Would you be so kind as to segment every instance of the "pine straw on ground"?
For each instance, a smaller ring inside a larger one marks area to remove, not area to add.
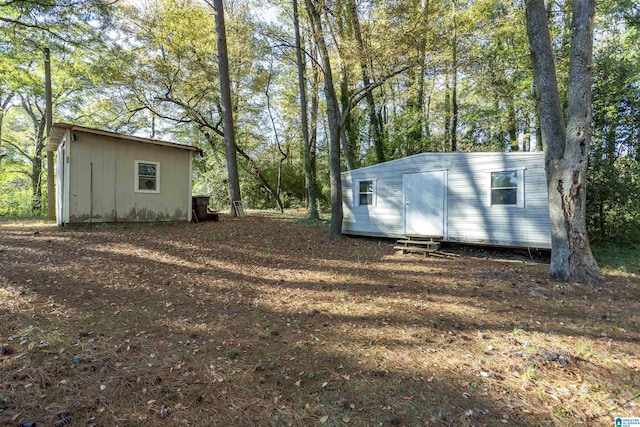
[[[637,275],[609,276],[607,286],[599,289],[547,281],[545,265],[513,252],[451,249],[433,257],[394,253],[392,241],[349,237],[330,242],[327,231],[273,214],[254,213],[242,220],[221,216],[220,222],[148,226],[114,226],[75,230],[40,224],[0,222],[0,424],[127,426],[132,425],[363,426],[386,425],[613,425],[613,416],[640,416],[637,399],[640,390],[638,314],[640,307]]]

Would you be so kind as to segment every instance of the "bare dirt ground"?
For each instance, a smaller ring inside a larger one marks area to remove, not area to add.
[[[253,213],[240,221],[223,215],[218,223],[72,229],[32,223],[0,222],[0,425],[150,426],[155,425],[285,426],[560,425],[613,426],[615,416],[639,416],[640,369],[639,278],[632,274],[609,276],[607,286],[599,289],[547,281],[545,264],[521,253],[460,248],[429,257],[396,253],[392,241],[358,238],[329,241],[328,231],[273,214]]]

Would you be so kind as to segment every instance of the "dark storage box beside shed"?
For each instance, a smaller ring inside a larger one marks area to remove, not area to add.
[[[208,206],[210,198],[209,196],[192,196],[192,209],[194,210],[196,217],[199,222],[206,221],[208,218]]]

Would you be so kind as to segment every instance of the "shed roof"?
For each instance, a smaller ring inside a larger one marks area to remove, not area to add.
[[[48,136],[46,148],[49,151],[56,151],[62,139],[67,131],[75,131],[104,136],[125,140],[152,144],[156,145],[165,146],[197,152],[202,152],[199,148],[192,146],[165,141],[129,135],[103,130],[85,127],[72,124],[59,122],[60,123],[54,123]]]

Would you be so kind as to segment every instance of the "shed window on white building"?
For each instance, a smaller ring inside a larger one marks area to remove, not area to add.
[[[375,203],[375,182],[372,180],[367,180],[363,181],[358,181],[358,206],[366,206],[368,205],[373,206]]]
[[[160,187],[159,182],[160,166],[158,162],[144,161],[135,161],[135,192],[159,193]]]
[[[490,205],[493,206],[499,205],[504,206],[509,206],[524,207],[524,169],[517,170],[497,171],[491,173],[490,196]]]

